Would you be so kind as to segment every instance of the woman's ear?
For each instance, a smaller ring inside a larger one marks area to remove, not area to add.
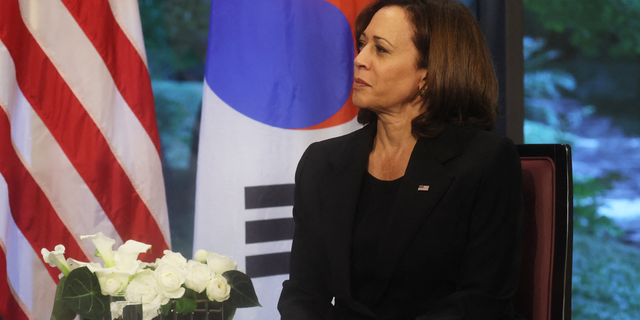
[[[420,82],[420,88],[423,89],[425,88],[427,80],[428,70],[426,69],[422,69],[424,70],[421,70],[423,74],[422,75],[422,80]]]

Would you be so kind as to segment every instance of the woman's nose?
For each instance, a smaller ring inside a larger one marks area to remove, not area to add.
[[[368,60],[365,48],[362,48],[362,49],[355,58],[354,61],[354,66],[357,68],[368,68]]]

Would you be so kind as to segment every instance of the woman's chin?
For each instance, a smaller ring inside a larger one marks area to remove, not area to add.
[[[355,95],[355,93],[352,97],[352,99],[353,105],[360,109],[370,109],[370,104],[366,103],[366,100],[362,99],[362,98]]]

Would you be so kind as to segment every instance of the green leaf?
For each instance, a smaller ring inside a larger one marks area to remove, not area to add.
[[[62,277],[59,282],[57,286],[54,300],[54,304],[51,317],[51,320],[73,320],[77,315],[75,311],[65,302],[61,298],[64,285],[66,277]]]
[[[261,306],[256,295],[251,279],[247,275],[240,271],[235,270],[225,271],[222,275],[226,278],[231,288],[230,298],[226,300],[224,306],[228,306],[232,308],[243,308]]]
[[[222,315],[222,320],[232,320],[235,314],[236,310],[236,308],[229,305],[225,302],[222,307],[221,310]]]
[[[166,304],[161,306],[161,312],[164,316],[168,316],[170,313],[172,309],[173,301],[170,301]]]
[[[187,288],[186,288],[185,292],[183,295],[183,297],[188,297],[191,299],[196,300],[207,299],[206,292],[207,291],[203,291],[202,294],[204,294],[204,298],[199,298],[199,296],[200,294],[191,289]]]
[[[176,311],[181,314],[187,314],[194,311],[197,307],[197,303],[196,302],[193,298],[189,297],[185,294],[180,298],[176,301]]]
[[[69,274],[63,286],[61,298],[67,305],[83,318],[88,319],[101,319],[110,315],[110,304],[109,297],[102,294],[97,276],[90,271],[86,266],[72,270]]]
[[[201,293],[197,293],[196,296],[196,300],[208,300],[208,296],[206,294],[206,290],[202,291]]]

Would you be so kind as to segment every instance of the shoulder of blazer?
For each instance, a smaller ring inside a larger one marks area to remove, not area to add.
[[[451,124],[443,124],[443,130],[438,136],[431,138],[420,138],[418,145],[420,149],[416,150],[419,153],[428,153],[430,157],[441,163],[460,155],[469,152],[476,153],[470,150],[481,150],[489,148],[495,143],[503,139],[510,140],[510,139],[497,133],[471,127],[459,126]]]
[[[317,142],[310,145],[307,151],[310,157],[322,159],[326,159],[335,167],[350,163],[354,158],[358,158],[368,154],[371,150],[377,127],[373,124],[369,124],[355,131],[345,135]]]

